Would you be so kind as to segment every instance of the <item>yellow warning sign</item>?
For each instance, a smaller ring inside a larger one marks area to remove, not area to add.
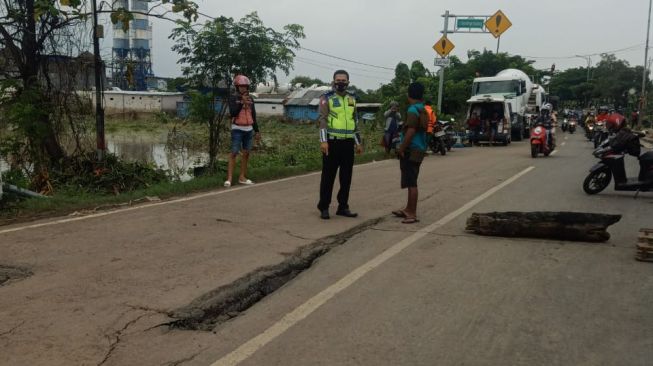
[[[455,45],[449,40],[445,37],[443,36],[433,47],[433,48],[440,56],[444,58],[445,57],[455,48]]]
[[[499,9],[496,13],[485,22],[485,25],[488,31],[493,34],[496,39],[509,28],[513,25],[512,24],[505,14]]]

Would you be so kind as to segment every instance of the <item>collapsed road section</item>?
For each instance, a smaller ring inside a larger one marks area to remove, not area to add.
[[[377,218],[365,222],[345,232],[324,238],[298,249],[285,260],[279,264],[262,268],[243,277],[228,285],[220,287],[201,296],[182,308],[172,311],[170,315],[174,320],[166,325],[176,329],[210,331],[220,324],[236,316],[249,308],[293,279],[302,272],[308,269],[321,257],[334,248],[342,245],[356,235],[378,224],[384,218]]]

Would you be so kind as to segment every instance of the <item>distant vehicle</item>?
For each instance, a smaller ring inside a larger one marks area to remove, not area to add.
[[[472,99],[485,99],[490,98],[498,102],[505,101],[511,105],[509,119],[510,123],[511,139],[518,141],[525,137],[529,137],[529,122],[531,115],[537,115],[541,106],[544,104],[546,97],[544,90],[541,86],[534,84],[526,74],[520,70],[514,69],[501,70],[495,77],[487,77],[475,78],[473,82]]]
[[[490,142],[490,133],[485,122],[489,120],[494,113],[498,113],[501,118],[501,122],[497,125],[497,133],[493,140],[505,146],[511,143],[512,139],[510,120],[513,115],[512,109],[512,105],[504,96],[498,96],[485,95],[481,96],[474,96],[466,102],[469,104],[467,115],[468,120],[474,113],[481,118],[481,129],[477,137],[478,142]]]

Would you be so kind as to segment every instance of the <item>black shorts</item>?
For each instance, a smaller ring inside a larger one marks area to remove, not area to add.
[[[417,181],[421,164],[421,162],[413,162],[406,157],[401,159],[400,158],[401,181],[401,189],[417,187]]]

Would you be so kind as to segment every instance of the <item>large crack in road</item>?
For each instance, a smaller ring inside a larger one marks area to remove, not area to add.
[[[339,234],[320,239],[295,251],[285,260],[278,264],[262,268],[243,277],[228,285],[220,287],[196,299],[186,306],[171,312],[171,317],[176,320],[166,324],[175,329],[211,331],[218,325],[237,316],[293,279],[302,272],[310,268],[316,260],[334,248],[343,244],[356,235],[369,229],[382,221],[383,217],[367,221],[351,229]]]

